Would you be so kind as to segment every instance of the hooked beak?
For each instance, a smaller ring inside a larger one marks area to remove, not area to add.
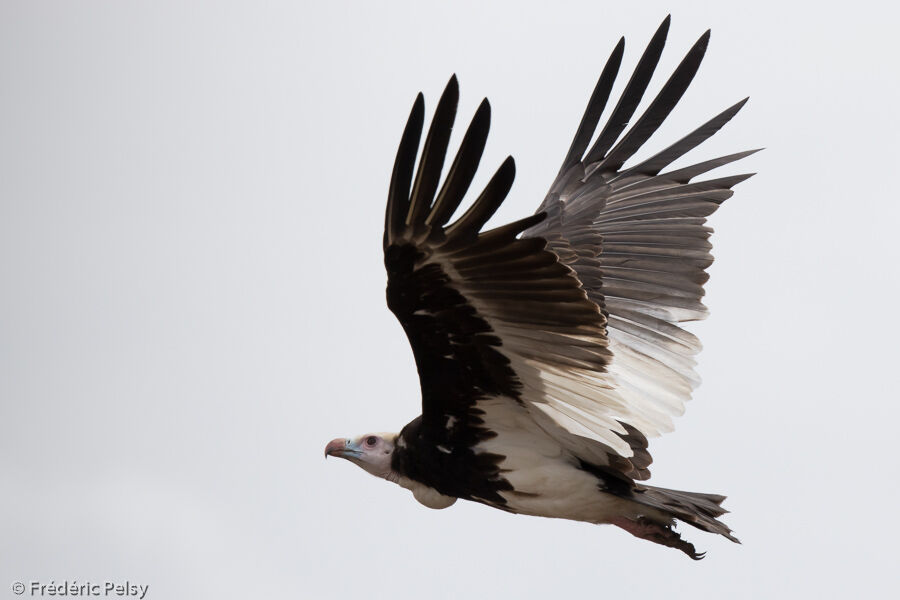
[[[332,456],[342,457],[348,452],[348,439],[343,438],[333,440],[328,443],[325,449],[325,457]]]

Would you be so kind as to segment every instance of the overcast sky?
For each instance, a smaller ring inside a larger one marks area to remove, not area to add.
[[[697,2],[470,3],[280,2],[4,2],[0,3],[0,574],[0,598],[12,597],[12,582],[113,581],[150,585],[147,598],[650,598],[885,598],[897,583],[897,484],[898,254],[898,14],[881,3]],[[696,38],[712,27],[710,50],[690,91],[640,156],[647,156],[748,94],[751,102],[718,136],[689,155],[695,161],[763,145],[768,149],[722,172],[758,171],[713,218],[715,255],[706,299],[712,318],[691,328],[705,342],[698,369],[704,380],[674,433],[652,442],[655,485],[728,494],[726,519],[744,545],[685,527],[685,535],[709,555],[700,563],[611,527],[517,516],[462,501],[444,511],[429,511],[400,488],[372,478],[347,462],[321,458],[328,439],[371,431],[397,431],[419,412],[418,380],[405,336],[385,305],[381,245],[383,209],[394,152],[415,94],[424,91],[428,115],[452,72],[461,80],[460,122],[466,122],[484,95],[493,103],[492,133],[475,187],[483,184],[508,153],[517,158],[518,180],[494,224],[533,213],[560,164],[596,78],[618,37],[626,36],[625,70],[630,71],[661,19],[674,14],[668,44],[651,90],[655,92]]]

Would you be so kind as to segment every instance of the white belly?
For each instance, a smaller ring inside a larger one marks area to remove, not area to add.
[[[499,466],[504,471],[502,475],[516,490],[511,492],[499,492],[507,502],[507,507],[516,513],[601,523],[634,511],[634,503],[600,491],[596,477],[578,467],[578,461],[558,443],[537,426],[525,410],[511,400],[499,398],[480,402],[479,407],[485,411],[485,421],[498,435],[477,445],[476,451],[496,453],[507,457]]]

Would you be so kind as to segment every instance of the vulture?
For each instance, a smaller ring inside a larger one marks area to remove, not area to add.
[[[700,342],[679,324],[706,317],[703,288],[712,259],[707,219],[749,174],[694,179],[757,151],[748,150],[674,169],[666,167],[715,134],[746,104],[746,97],[655,154],[625,166],[666,119],[693,80],[709,43],[709,30],[699,38],[640,116],[632,120],[661,56],[670,22],[667,16],[653,36],[600,128],[624,54],[624,37],[618,41],[600,75],[556,179],[534,215],[489,230],[484,227],[509,193],[516,172],[512,156],[505,160],[471,205],[459,212],[485,148],[491,109],[486,98],[479,106],[442,181],[459,95],[457,77],[452,76],[438,103],[421,152],[419,146],[424,124],[424,95],[418,94],[400,141],[389,186],[383,239],[387,303],[407,335],[420,379],[422,412],[397,433],[373,433],[329,441],[324,455],[345,458],[371,474],[400,485],[428,508],[445,509],[461,498],[513,513],[615,525],[640,538],[680,550],[695,560],[704,557],[674,529],[678,521],[739,542],[722,520],[724,495],[650,487],[648,438],[669,431],[699,381],[694,369]]]

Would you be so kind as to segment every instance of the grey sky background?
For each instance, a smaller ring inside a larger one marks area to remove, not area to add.
[[[12,581],[115,580],[151,585],[147,598],[688,598],[887,598],[897,581],[897,393],[898,199],[893,183],[898,161],[898,14],[881,3],[696,2],[572,3],[163,2],[4,2],[0,4],[0,598],[12,597]],[[418,380],[405,337],[384,304],[381,247],[383,209],[394,152],[413,98],[422,89],[429,114],[451,72],[460,76],[461,102],[453,148],[483,95],[493,106],[492,130],[476,189],[510,153],[517,159],[518,180],[494,224],[534,212],[558,169],[597,76],[619,36],[626,35],[625,71],[629,72],[655,29],[669,11],[674,19],[653,92],[707,27],[713,31],[708,55],[690,91],[640,157],[659,149],[747,94],[752,100],[730,125],[688,157],[692,162],[762,145],[768,149],[722,172],[758,171],[713,218],[715,255],[707,297],[711,318],[692,327],[705,343],[698,367],[704,380],[674,433],[652,442],[655,485],[729,494],[727,519],[744,545],[685,528],[688,537],[709,554],[702,563],[608,527],[516,516],[464,502],[440,512],[423,508],[405,490],[370,477],[345,461],[323,461],[322,448],[331,437],[398,429],[418,414]]]

